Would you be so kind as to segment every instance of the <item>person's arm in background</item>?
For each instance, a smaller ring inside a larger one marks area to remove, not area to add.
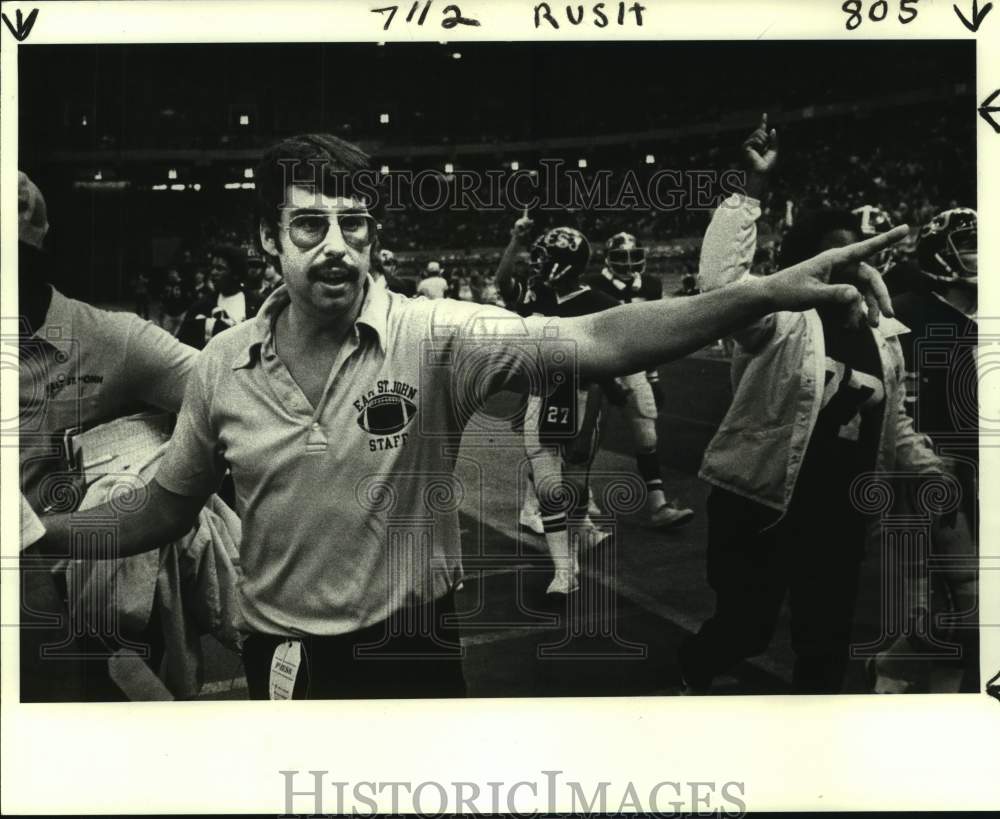
[[[154,478],[146,487],[142,505],[138,510],[122,513],[114,501],[85,511],[44,516],[40,519],[45,528],[45,536],[24,551],[27,556],[97,560],[105,560],[126,557],[157,549],[178,539],[190,531],[209,496],[199,497],[182,496],[167,490]],[[84,553],[74,553],[73,548],[73,531],[86,531],[88,538]]]
[[[156,549],[179,538],[192,528],[202,507],[221,482],[226,471],[210,415],[210,396],[214,381],[209,371],[210,361],[202,355],[190,373],[178,421],[155,477],[143,487],[129,486],[129,509],[122,508],[127,504],[116,502],[115,488],[111,489],[109,502],[86,511],[46,516],[40,519],[46,530],[45,537],[29,549],[27,553],[38,556],[95,559],[116,559]],[[73,531],[82,528],[108,535],[89,539],[85,554],[71,554]]]
[[[525,214],[516,221],[511,231],[511,239],[504,250],[498,265],[495,278],[497,289],[510,309],[515,309],[524,303],[524,292],[527,284],[519,280],[515,274],[516,257],[529,246],[535,223],[527,215],[525,210]]]
[[[187,380],[199,351],[181,342],[161,328],[142,320],[132,320],[127,337],[124,363],[125,375],[133,397],[172,413],[179,413],[184,396]]]
[[[746,174],[745,194],[733,194],[716,209],[704,238],[699,265],[699,285],[702,292],[718,289],[749,276],[757,246],[757,221],[761,214],[761,202],[766,191],[769,177],[777,162],[778,154],[778,137],[775,129],[767,130],[767,115],[765,114],[760,125],[743,144],[743,157]],[[770,337],[774,327],[774,316],[772,315],[730,334],[740,345],[750,351],[757,349]]]

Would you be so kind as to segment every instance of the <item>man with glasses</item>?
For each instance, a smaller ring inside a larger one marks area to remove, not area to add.
[[[605,378],[680,357],[776,309],[799,310],[832,301],[859,308],[861,297],[855,287],[824,284],[832,272],[900,239],[899,231],[825,255],[773,276],[689,300],[631,305],[580,318],[521,318],[501,308],[448,300],[409,299],[374,285],[370,272],[379,249],[375,222],[367,207],[376,182],[365,153],[334,136],[314,133],[285,140],[269,151],[255,171],[258,236],[262,252],[276,263],[285,279],[254,318],[212,339],[194,365],[179,422],[144,506],[117,519],[115,551],[127,555],[167,541],[186,529],[229,467],[235,480],[237,509],[242,519],[240,603],[245,638],[243,656],[251,698],[461,696],[465,688],[452,604],[462,573],[458,510],[464,492],[453,473],[464,426],[492,393],[540,372],[557,383],[568,377]],[[71,527],[83,521],[64,515],[46,519],[47,536],[34,547],[41,554],[65,554],[71,547]],[[890,309],[878,277],[866,282]],[[97,526],[101,508],[82,519]]]

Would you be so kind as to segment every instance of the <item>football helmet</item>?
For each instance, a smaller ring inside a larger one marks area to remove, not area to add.
[[[917,256],[922,274],[936,282],[950,284],[961,282],[973,286],[978,283],[978,217],[976,211],[968,208],[956,208],[942,212],[921,228],[917,242]]]
[[[635,278],[645,272],[646,262],[646,255],[641,243],[634,235],[624,232],[620,232],[611,237],[606,244],[605,262],[608,269],[615,277],[624,282],[631,283]]]
[[[534,242],[530,254],[530,265],[532,274],[543,282],[552,285],[583,276],[591,255],[591,248],[585,236],[579,231],[570,227],[557,227],[547,231]]]
[[[871,205],[863,205],[853,210],[852,214],[857,221],[857,227],[860,234],[863,238],[868,238],[885,233],[893,228],[892,220],[888,213],[882,209]],[[884,274],[890,266],[894,258],[894,248],[885,248],[872,258],[871,264]]]

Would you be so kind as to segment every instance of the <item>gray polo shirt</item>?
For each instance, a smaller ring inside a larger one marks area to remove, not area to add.
[[[227,466],[232,470],[243,531],[239,596],[245,629],[275,634],[330,635],[356,630],[383,620],[404,604],[437,598],[453,587],[461,575],[458,509],[464,492],[452,473],[464,425],[487,397],[524,370],[524,348],[496,336],[525,335],[523,320],[501,308],[444,300],[410,299],[369,283],[360,315],[335,359],[319,406],[311,406],[274,350],[273,321],[290,302],[285,286],[273,292],[256,318],[215,337],[202,352],[191,376],[178,424],[156,478],[164,488],[181,495],[201,497],[214,492]]]
[[[67,430],[79,427],[86,428],[142,408],[141,403],[177,413],[198,351],[182,344],[165,331],[131,313],[106,311],[66,297],[54,289],[44,323],[33,335],[19,342],[19,437],[22,492],[36,513],[66,499],[57,497],[66,483],[58,477],[66,468],[62,439]]]

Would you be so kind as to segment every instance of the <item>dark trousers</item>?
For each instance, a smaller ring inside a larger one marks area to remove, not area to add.
[[[831,508],[799,502],[792,512],[770,529],[764,528],[777,514],[737,495],[714,488],[709,500],[708,580],[716,594],[716,611],[697,634],[685,641],[680,650],[681,672],[694,690],[706,690],[714,677],[728,670],[742,660],[764,652],[771,641],[784,598],[789,595],[792,645],[796,656],[793,678],[796,693],[839,693],[846,672],[863,549],[864,525],[855,515],[836,515]]]
[[[298,637],[253,633],[244,640],[242,656],[251,699],[269,699],[269,681],[275,650],[283,643],[294,640],[301,641],[301,662],[294,682],[293,699],[451,698],[466,696],[458,626],[441,622],[454,612],[454,591],[431,603],[398,611],[388,620],[360,630],[334,636]]]

